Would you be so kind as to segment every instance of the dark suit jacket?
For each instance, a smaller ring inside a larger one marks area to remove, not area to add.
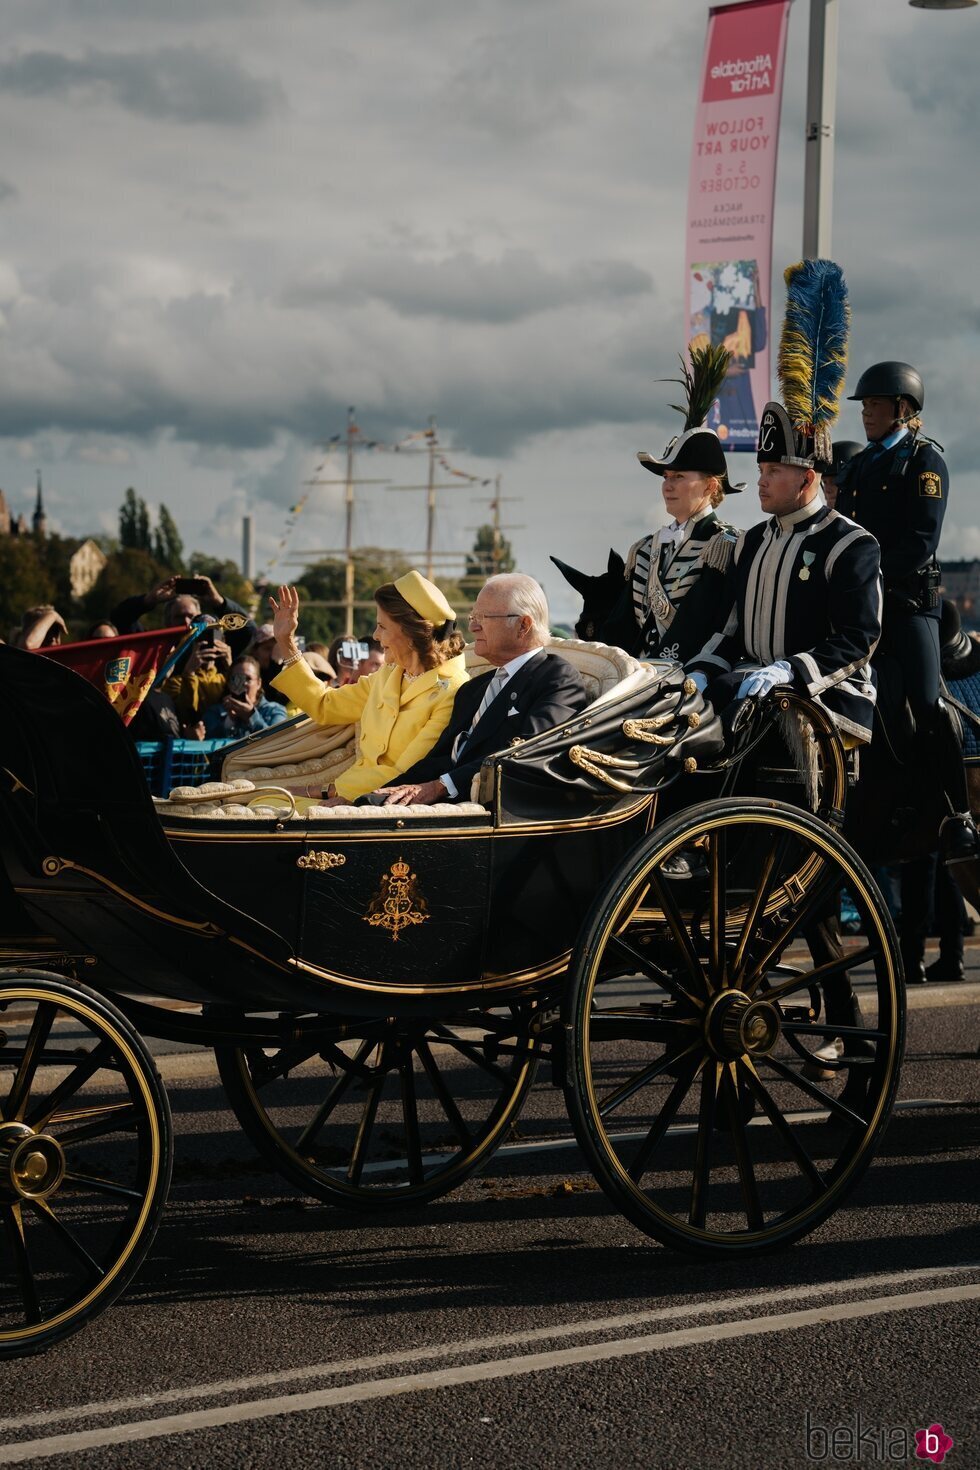
[[[579,672],[559,655],[543,651],[527,661],[505,685],[484,713],[455,765],[451,755],[457,735],[468,728],[495,671],[476,677],[460,687],[456,695],[451,721],[430,753],[399,777],[398,785],[427,782],[449,774],[456,787],[459,800],[468,800],[472,778],[487,757],[508,747],[516,738],[525,739],[552,728],[582,710],[591,700]]]

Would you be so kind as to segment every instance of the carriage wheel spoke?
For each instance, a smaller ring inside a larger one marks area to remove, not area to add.
[[[36,1285],[27,1249],[21,1204],[0,1206],[2,1212],[9,1248],[13,1257],[14,1270],[24,1309],[26,1324],[32,1325],[42,1321],[42,1313]]]
[[[466,1151],[472,1146],[473,1138],[444,1080],[426,1039],[421,1037],[417,1045],[417,1052],[437,1098],[463,1150]]]
[[[94,1280],[102,1280],[105,1275],[105,1269],[92,1257],[88,1251],[63,1222],[55,1215],[47,1201],[33,1200],[29,1202],[40,1220],[44,1221],[58,1237],[64,1246],[76,1259]]]
[[[710,969],[714,989],[720,989],[725,982],[727,890],[727,854],[726,833],[723,828],[710,833],[710,877],[711,897],[710,940]]]
[[[748,947],[771,892],[773,873],[780,871],[789,843],[789,834],[784,832],[780,837],[774,840],[764,861],[755,892],[749,905],[737,944],[732,966],[733,984],[739,985],[742,970],[746,962]]]
[[[707,1210],[707,1199],[719,1083],[723,1064],[709,1060],[702,1074],[695,1161],[688,1218],[689,1224],[698,1228],[704,1228]]]
[[[668,1095],[657,1117],[627,1168],[628,1175],[635,1183],[639,1183],[653,1153],[668,1131],[704,1062],[703,1057],[701,1061],[690,1064],[677,1080]]]
[[[348,1064],[334,1079],[323,1101],[310,1121],[302,1130],[296,1141],[297,1151],[310,1145],[320,1131],[356,1076],[363,1074],[363,1060],[376,1044],[372,1039],[361,1042],[353,1059],[344,1058]]]
[[[605,1117],[670,1068],[688,1058],[699,1044],[699,1037],[681,1052],[663,1057],[658,1061],[649,1065],[608,1094],[599,1101],[598,1112],[600,1117]]]
[[[869,945],[859,950],[853,951],[808,971],[798,971],[790,978],[767,988],[764,993],[766,999],[772,1001],[778,1000],[801,989],[821,984],[826,980],[848,972],[880,956],[881,952],[878,947]],[[760,974],[744,989],[749,996],[754,995],[766,974]]]
[[[435,1024],[431,1029],[439,1041],[451,1046],[505,1086],[509,1086],[511,1080],[507,1072],[485,1056],[479,1046],[456,1035],[448,1028],[440,1024]]]
[[[381,1096],[389,1072],[388,1061],[389,1046],[387,1042],[381,1044],[379,1060],[364,1106],[347,1172],[348,1181],[352,1184],[358,1184],[366,1161],[368,1148]]]
[[[102,1177],[71,1170],[65,1173],[62,1187],[71,1185],[111,1197],[138,1201],[142,1201],[144,1196],[142,1191]]]
[[[651,872],[649,876],[650,886],[659,905],[663,911],[676,943],[683,957],[686,968],[699,987],[706,987],[706,980],[702,966],[694,948],[692,938],[684,921],[683,916],[666,884],[662,882],[660,873]],[[694,1000],[693,995],[688,998]]]
[[[57,1013],[57,1007],[49,1002],[41,1002],[37,1006],[26,1042],[6,1102],[0,1110],[0,1118],[6,1121],[20,1121],[23,1116],[34,1078]]]
[[[103,1039],[78,1062],[71,1074],[60,1083],[26,1118],[26,1122],[35,1129],[44,1128],[60,1110],[62,1103],[72,1096],[99,1071],[115,1059],[114,1046],[107,1040]],[[112,1070],[120,1071],[117,1063]]]
[[[412,1046],[407,1042],[402,1045],[399,1067],[401,1096],[408,1164],[411,1183],[416,1186],[424,1181],[424,1175],[418,1117],[417,1098],[414,1074]]]
[[[825,1192],[827,1183],[814,1162],[752,1065],[743,1061],[745,1081],[775,1130],[783,1140],[798,1167],[819,1192]]]
[[[748,1141],[748,1131],[740,1111],[739,1086],[736,1063],[732,1062],[724,1070],[725,1103],[730,1122],[732,1140],[747,1224],[750,1230],[761,1230],[764,1226],[764,1217],[760,1202],[757,1182]]]
[[[854,1125],[866,1130],[868,1122],[840,1101],[824,1091],[781,1060],[770,1055],[759,1058],[761,1062],[773,1068],[783,1079],[796,1087],[825,1108]]]
[[[703,1001],[684,988],[671,974],[655,964],[620,936],[614,936],[609,943],[627,956],[640,972],[652,980],[676,999],[698,1009],[703,1009]]]
[[[101,1138],[116,1132],[127,1130],[138,1124],[141,1116],[133,1104],[125,1103],[78,1111],[68,1115],[59,1115],[51,1120],[52,1126],[59,1125],[58,1140],[62,1146],[78,1144],[85,1141]],[[60,1126],[63,1121],[77,1122],[77,1126],[62,1130]],[[85,1118],[89,1118],[89,1122],[81,1122]]]
[[[823,875],[816,880],[796,911],[783,924],[778,935],[769,941],[762,957],[755,961],[750,972],[744,975],[739,987],[747,994],[753,994],[770,966],[785,950],[799,932],[826,901],[838,880],[837,868],[825,863]],[[842,960],[827,962],[845,970],[855,962],[846,955]],[[824,967],[819,965],[818,970],[823,971]]]

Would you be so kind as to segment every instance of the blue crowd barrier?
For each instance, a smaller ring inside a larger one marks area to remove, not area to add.
[[[199,741],[174,738],[159,742],[135,742],[151,794],[166,798],[175,786],[199,786],[210,778],[212,758],[216,753],[240,742],[227,739],[211,739]]]

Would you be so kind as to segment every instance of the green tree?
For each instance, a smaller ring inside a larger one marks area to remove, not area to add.
[[[125,549],[135,549],[152,552],[153,548],[151,535],[149,511],[144,500],[137,496],[133,487],[128,487],[119,514],[119,538],[121,546]]]
[[[514,571],[516,564],[510,542],[489,524],[478,527],[472,550],[466,558],[465,584],[475,592],[481,582],[493,574]]]
[[[9,640],[27,608],[43,603],[55,603],[57,587],[42,554],[44,543],[33,537],[5,537],[0,538],[0,635]]]
[[[85,622],[90,623],[109,618],[113,609],[125,598],[146,592],[160,584],[167,577],[167,569],[163,567],[144,549],[124,547],[110,554],[107,563],[95,585],[82,601]],[[159,615],[149,620],[162,627],[162,608]]]
[[[345,565],[343,561],[330,559],[319,562],[304,569],[296,584],[300,593],[300,632],[309,641],[318,641],[328,644],[344,630]],[[393,562],[378,548],[365,548],[355,559],[354,592],[355,603],[366,603],[365,607],[354,607],[354,635],[364,639],[373,633],[376,621],[372,595],[378,586],[396,579],[410,569],[408,563],[400,559]]]
[[[161,503],[159,511],[158,522],[153,541],[153,553],[157,561],[174,572],[182,572],[184,567],[183,554],[183,543],[176,524],[167,507]]]

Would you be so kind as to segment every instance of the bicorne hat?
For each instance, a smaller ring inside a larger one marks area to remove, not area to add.
[[[692,470],[706,475],[717,476],[725,493],[737,493],[745,488],[743,483],[731,483],[728,478],[725,454],[717,434],[705,425],[707,415],[725,377],[731,355],[725,347],[709,347],[703,348],[689,347],[690,367],[681,359],[682,377],[671,381],[679,382],[685,390],[687,406],[671,405],[685,418],[684,431],[671,439],[660,457],[644,451],[638,452],[638,460],[645,468],[662,477],[667,470]]]
[[[837,417],[846,374],[849,313],[846,284],[840,267],[830,260],[805,260],[786,269],[787,301],[777,365],[782,401],[770,401],[764,406],[760,419],[757,462],[791,465],[825,472],[833,460],[830,430]]]

